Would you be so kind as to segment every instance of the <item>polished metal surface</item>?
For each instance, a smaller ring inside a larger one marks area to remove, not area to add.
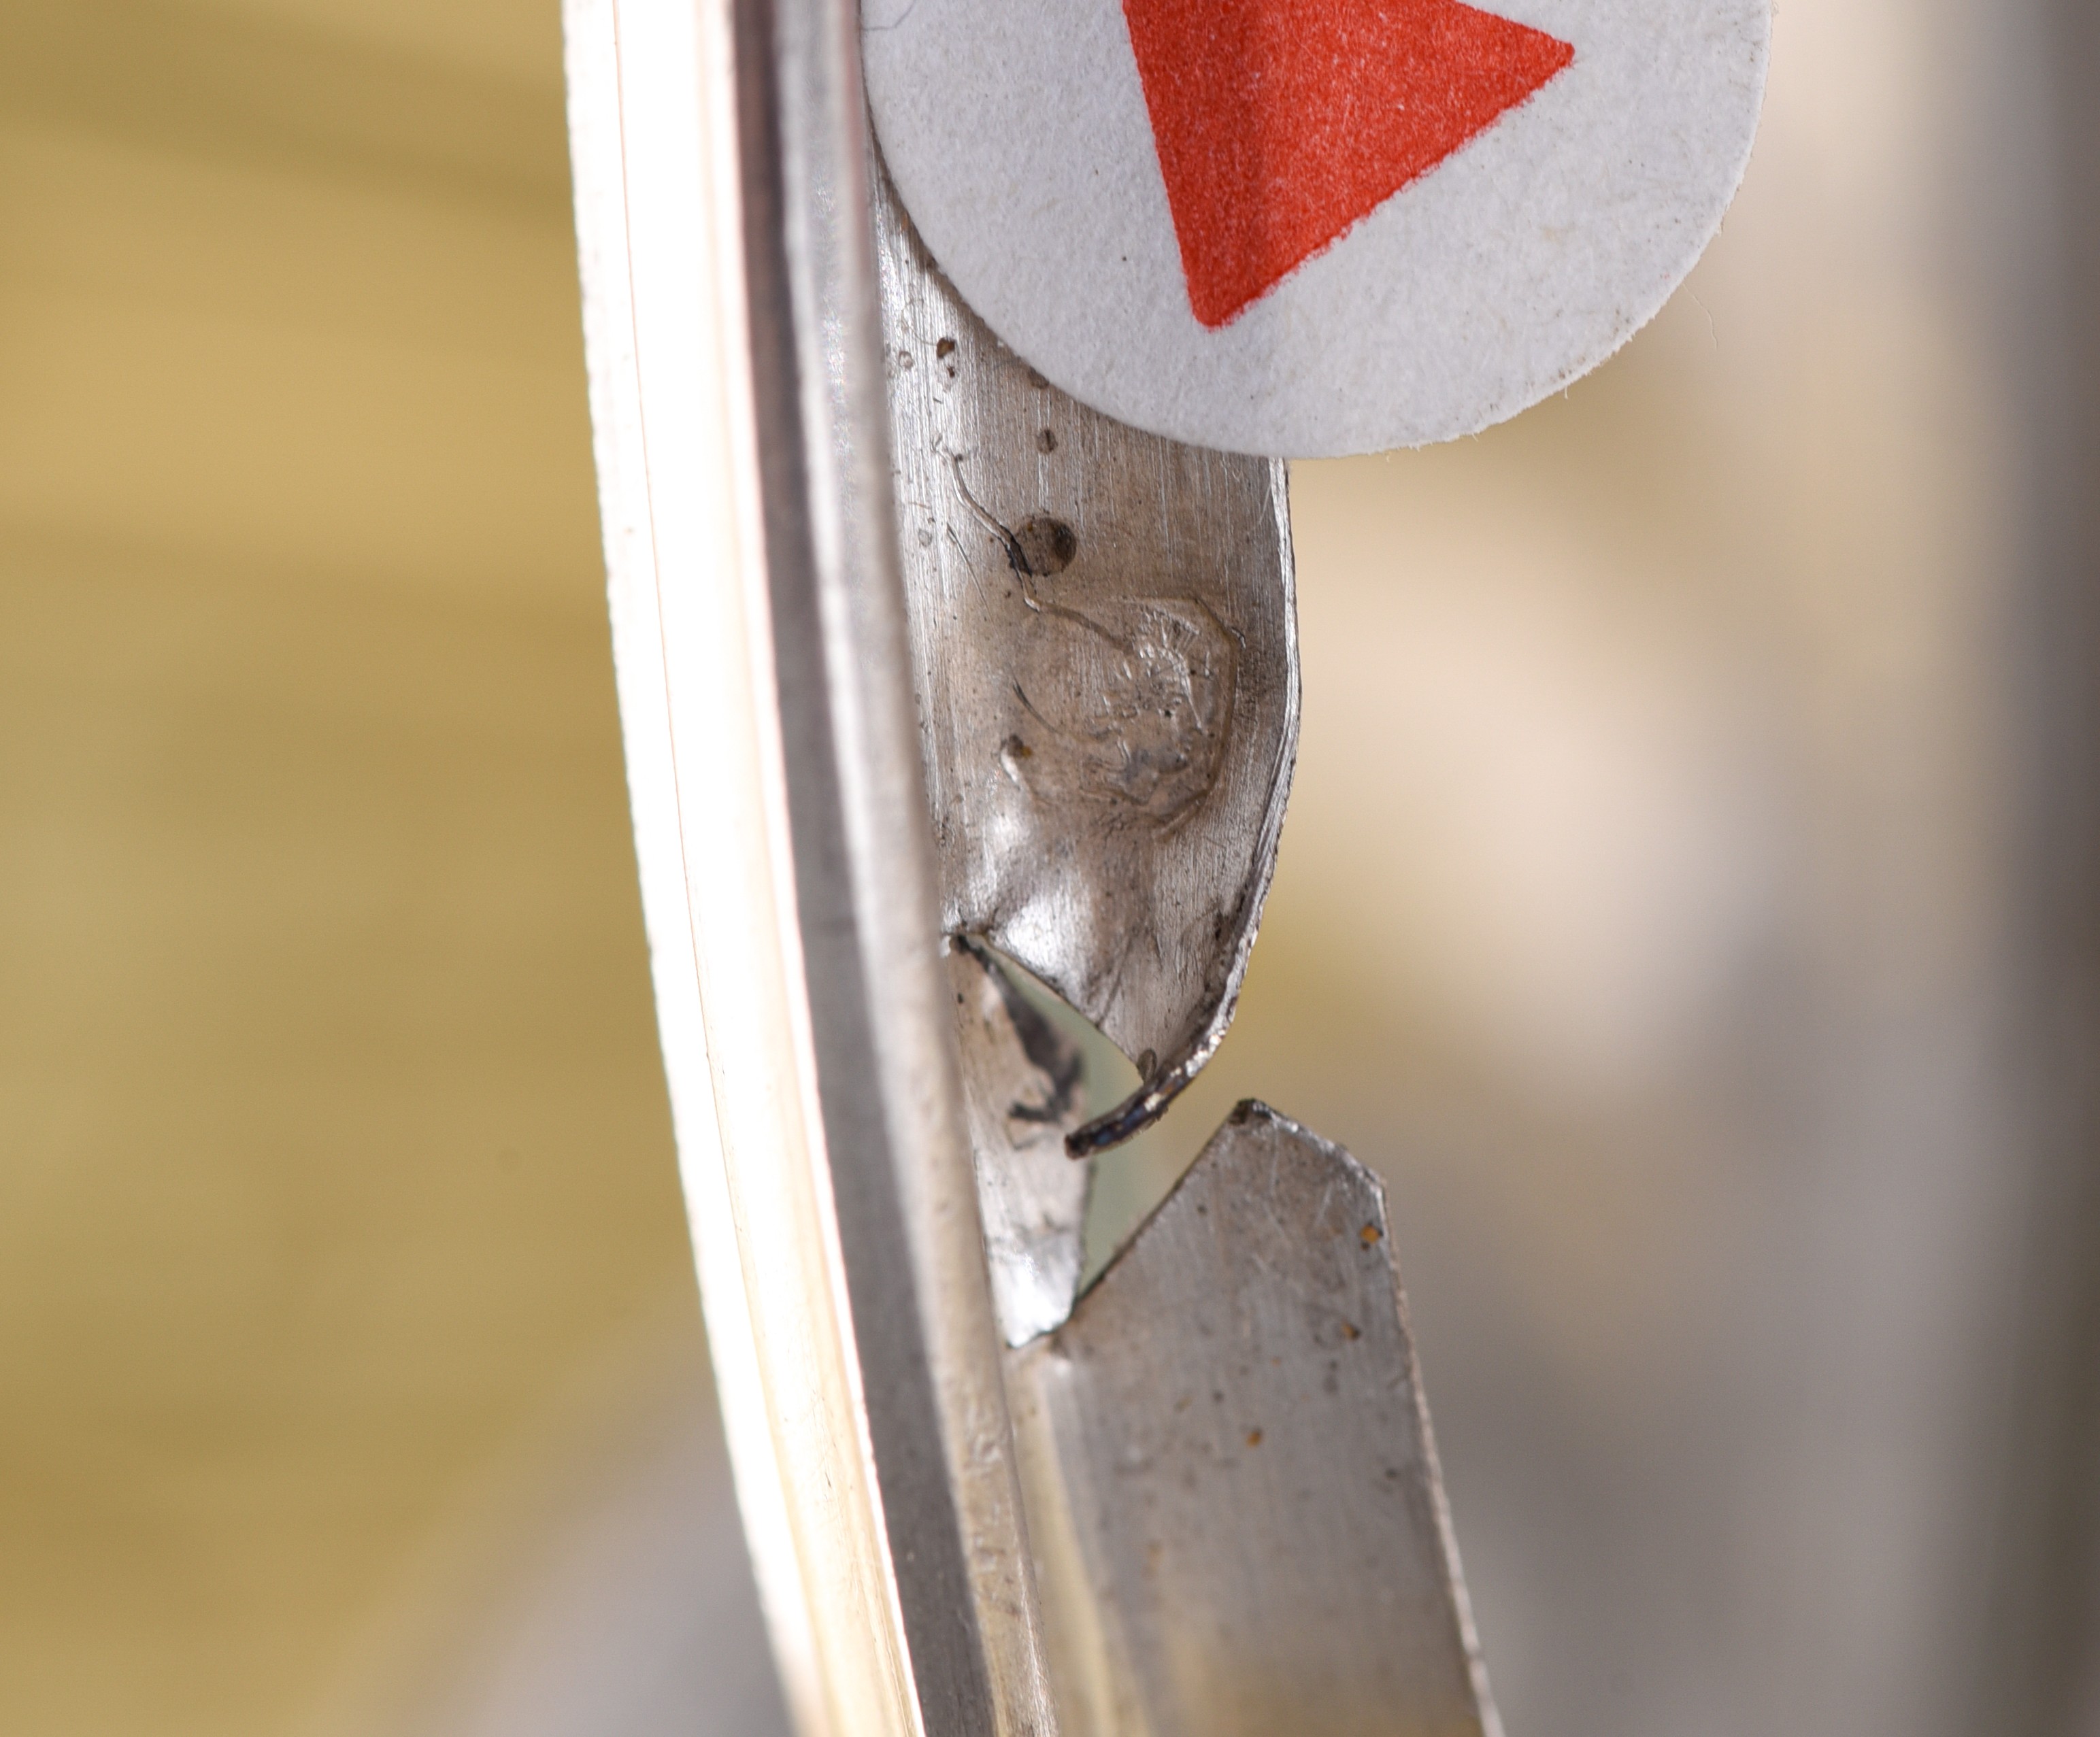
[[[1229,1022],[1273,868],[1295,747],[1299,708],[1293,579],[1282,464],[1189,447],[1127,428],[1067,398],[1000,345],[940,276],[883,176],[875,200],[893,452],[924,763],[933,806],[945,928],[987,940],[1086,1013],[1137,1065],[1143,1082],[1134,1097],[1071,1135],[1074,1154],[1114,1144],[1152,1121],[1213,1054]]]
[[[1348,1154],[1260,1104],[1243,1104],[1059,1330],[1009,1356],[1009,1378],[1062,1726],[1070,1737],[1493,1737],[1498,1730],[1462,1588],[1379,1181]]]

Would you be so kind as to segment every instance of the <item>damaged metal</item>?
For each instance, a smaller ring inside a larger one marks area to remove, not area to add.
[[[1137,1065],[1142,1084],[1128,1100],[1070,1134],[1074,1157],[1118,1144],[1154,1121],[1213,1054],[1230,1021],[1272,873],[1295,749],[1299,711],[1294,584],[1283,466],[1277,461],[1196,449],[1128,428],[1077,403],[1008,350],[957,297],[925,252],[880,167],[874,201],[893,455],[920,721],[947,931],[990,942],[1088,1016]]]

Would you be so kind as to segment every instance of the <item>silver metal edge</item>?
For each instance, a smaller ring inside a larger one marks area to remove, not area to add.
[[[847,0],[736,0],[738,79],[753,375],[774,650],[800,927],[822,1118],[886,1531],[920,1713],[929,1735],[1054,1730],[950,1019],[940,968],[938,909],[913,712],[889,469],[855,7]]]

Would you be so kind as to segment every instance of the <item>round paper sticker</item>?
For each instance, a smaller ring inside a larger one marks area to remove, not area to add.
[[[1418,445],[1473,432],[1516,412],[1598,365],[1658,311],[1714,234],[1746,164],[1763,90],[1769,37],[1769,0],[862,0],[865,78],[880,147],[906,206],[935,259],[995,333],[1072,395],[1131,424],[1200,445],[1292,457]]]

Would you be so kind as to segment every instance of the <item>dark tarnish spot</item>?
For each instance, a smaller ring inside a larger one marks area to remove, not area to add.
[[[1047,377],[1031,367],[1028,371],[1027,377],[1030,385],[1035,389],[1043,390],[1048,389],[1051,383]]]
[[[1039,578],[1054,575],[1070,567],[1078,551],[1077,536],[1069,524],[1049,514],[1034,514],[1023,520],[1013,533],[1013,540],[1027,572]]]
[[[1264,1431],[1258,1427],[1249,1431],[1246,1438],[1246,1444],[1250,1448],[1260,1447],[1264,1439]]]
[[[1367,1248],[1381,1241],[1382,1232],[1375,1224],[1366,1223],[1359,1232],[1360,1241]]]
[[[1058,443],[1054,432],[1047,427],[1039,431],[1036,442],[1039,452],[1045,454],[1054,452],[1057,449]]]
[[[950,356],[957,349],[957,342],[954,337],[944,336],[937,342],[935,353],[937,359],[944,359]]]

